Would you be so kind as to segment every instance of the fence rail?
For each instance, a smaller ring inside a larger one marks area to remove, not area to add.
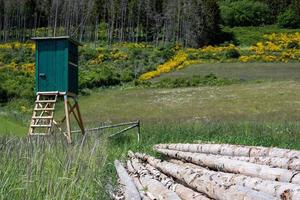
[[[89,132],[103,130],[105,129],[116,128],[124,126],[129,126],[109,136],[109,138],[111,138],[115,136],[123,133],[135,128],[137,128],[137,139],[139,143],[140,141],[140,125],[140,120],[136,120],[138,121],[128,122],[126,122],[117,124],[107,125],[94,128],[86,129],[85,128],[85,132]],[[80,130],[73,130],[75,131],[71,131],[71,133],[79,133],[82,131]]]

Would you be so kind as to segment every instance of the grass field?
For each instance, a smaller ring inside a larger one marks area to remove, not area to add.
[[[87,124],[93,124],[105,121],[110,122],[119,122],[119,121],[140,119],[145,123],[151,123],[163,120],[167,122],[172,121],[195,122],[206,121],[204,122],[217,121],[254,121],[266,120],[269,121],[295,121],[300,119],[300,115],[296,112],[300,110],[300,96],[299,91],[300,83],[295,81],[281,81],[273,83],[272,82],[249,84],[238,84],[220,87],[204,87],[186,88],[164,89],[124,89],[106,90],[95,92],[90,97],[81,98],[80,101],[83,117]]]
[[[132,130],[125,134],[110,139],[106,137],[114,132],[110,130],[88,134],[84,138],[78,134],[74,134],[74,144],[67,145],[64,138],[60,136],[45,138],[34,138],[30,140],[20,137],[4,136],[0,137],[0,199],[109,199],[106,188],[111,187],[116,183],[116,178],[113,163],[115,159],[125,159],[128,150],[139,151],[154,154],[152,150],[152,144],[178,142],[195,142],[204,141],[224,143],[271,146],[287,148],[300,149],[300,91],[299,64],[272,64],[250,63],[248,64],[230,64],[196,65],[177,72],[167,74],[153,81],[166,77],[188,77],[198,74],[205,74],[213,72],[219,76],[236,79],[246,79],[240,83],[226,86],[179,88],[170,89],[159,88],[117,88],[93,90],[90,96],[83,96],[79,98],[83,118],[87,127],[99,126],[102,122],[113,123],[140,119],[142,123],[142,134],[141,143],[137,143],[136,130]],[[3,120],[6,128],[3,133],[23,130],[10,121],[1,117],[1,129]],[[63,114],[62,104],[58,104],[58,116]],[[24,129],[26,135],[27,128]]]
[[[8,118],[9,117],[0,116],[0,120],[1,124],[0,129],[0,133],[3,135],[23,135],[27,132],[27,128],[22,123],[12,119]]]
[[[219,77],[239,80],[246,81],[290,81],[288,80],[300,81],[300,63],[246,63],[217,63],[215,64],[204,64],[192,65],[186,68],[169,73],[163,74],[159,77],[153,80],[154,82],[165,78],[186,77],[191,77],[195,75],[200,75],[204,76],[208,74],[213,73]]]

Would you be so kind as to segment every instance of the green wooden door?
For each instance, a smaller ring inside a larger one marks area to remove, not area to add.
[[[37,73],[38,79],[38,91],[56,91],[57,86],[56,75],[55,77],[56,72],[55,63],[55,43],[54,43],[50,41],[46,40],[44,41],[40,41],[39,43],[38,50],[39,52],[38,57],[38,75]]]

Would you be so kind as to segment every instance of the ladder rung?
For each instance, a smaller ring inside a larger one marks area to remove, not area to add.
[[[42,133],[31,133],[30,136],[48,136],[50,134]]]
[[[39,103],[56,103],[56,100],[37,100],[34,102]]]
[[[53,126],[49,124],[47,125],[40,125],[36,124],[38,125],[31,125],[32,128],[50,128]]]
[[[32,119],[51,119],[54,117],[52,116],[33,116]]]
[[[33,110],[38,111],[53,111],[56,109],[54,108],[36,108]]]

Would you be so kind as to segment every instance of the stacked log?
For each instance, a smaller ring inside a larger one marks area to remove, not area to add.
[[[140,199],[161,199],[206,200],[212,199],[221,200],[300,200],[300,151],[284,149],[223,144],[160,144],[154,146],[154,150],[168,158],[167,160],[161,160],[146,154],[129,152],[129,156],[126,167],[128,176],[125,176],[126,181],[120,180],[123,186],[125,199],[133,199],[128,196],[128,188],[132,188],[133,183],[137,190],[133,189],[136,198],[136,191],[138,191]],[[121,174],[120,179],[124,179],[124,175]]]

